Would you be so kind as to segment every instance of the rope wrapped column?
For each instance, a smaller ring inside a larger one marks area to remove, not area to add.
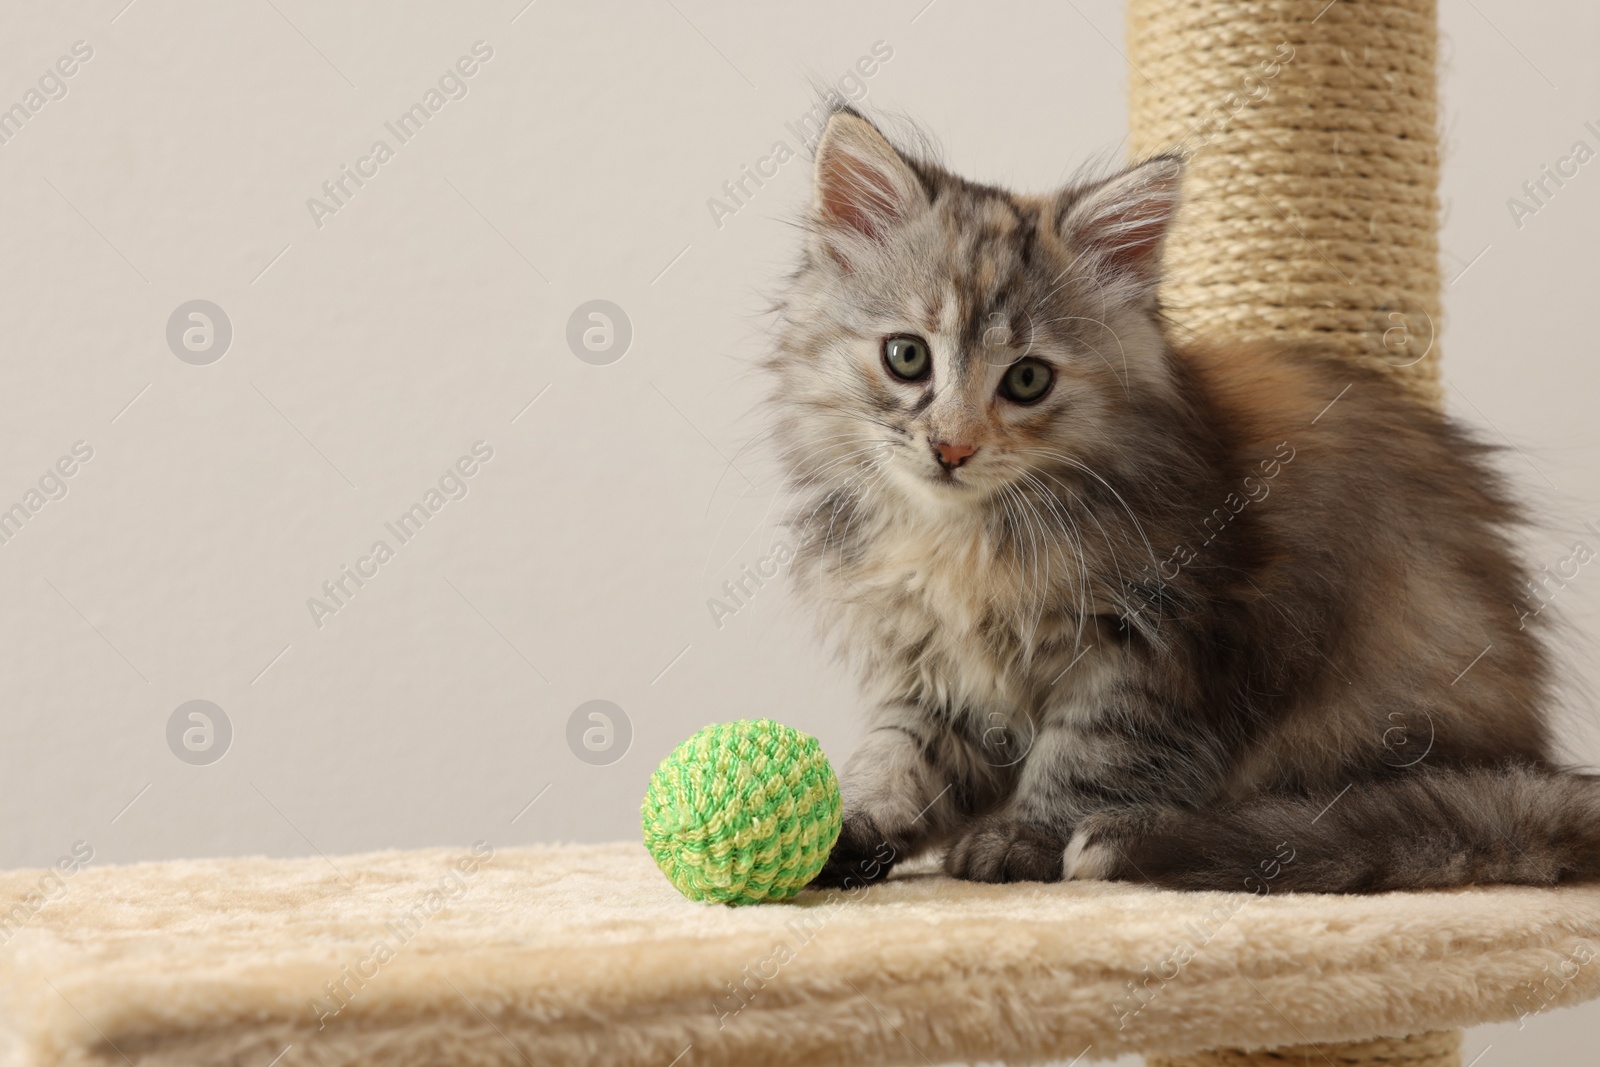
[[[1434,0],[1128,0],[1131,151],[1135,159],[1177,150],[1190,158],[1185,201],[1165,250],[1168,276],[1162,295],[1179,333],[1210,342],[1312,343],[1386,372],[1426,402],[1439,400],[1438,139],[1436,129],[1436,6]]]

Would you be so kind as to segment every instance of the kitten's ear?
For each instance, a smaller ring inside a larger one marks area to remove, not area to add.
[[[1077,196],[1066,209],[1059,231],[1069,246],[1098,273],[1130,284],[1136,296],[1152,290],[1160,278],[1160,249],[1179,202],[1184,163],[1175,156],[1160,156],[1134,167]]]
[[[843,110],[832,113],[816,148],[814,213],[832,253],[848,268],[849,249],[863,240],[881,245],[892,228],[929,202],[919,179],[901,155],[870,122],[852,111]]]

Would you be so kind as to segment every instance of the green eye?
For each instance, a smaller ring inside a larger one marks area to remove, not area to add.
[[[927,377],[931,369],[931,358],[927,342],[918,337],[909,335],[897,335],[883,339],[883,360],[888,369],[897,377],[906,381],[917,381]]]
[[[1049,389],[1053,380],[1053,373],[1048,365],[1037,359],[1025,358],[1012,365],[1006,372],[1001,382],[1000,391],[1005,397],[1019,404],[1027,404],[1039,400]]]

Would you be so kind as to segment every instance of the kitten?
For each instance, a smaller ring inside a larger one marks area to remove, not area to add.
[[[1182,162],[1159,157],[1108,179],[1029,197],[966,181],[900,151],[850,108],[833,114],[816,149],[815,190],[804,257],[779,308],[775,430],[790,480],[806,501],[794,516],[797,578],[872,697],[868,735],[844,770],[845,826],[818,886],[884,878],[895,863],[940,846],[948,874],[978,881],[1129,879],[1188,889],[1367,891],[1486,882],[1548,883],[1600,875],[1600,781],[1551,766],[1549,662],[1537,620],[1513,610],[1526,578],[1508,540],[1519,515],[1481,442],[1377,373],[1316,352],[1173,347],[1156,299],[1162,240],[1179,198]]]

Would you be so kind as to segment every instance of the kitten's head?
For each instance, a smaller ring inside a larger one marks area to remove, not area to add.
[[[1104,452],[1136,445],[1134,411],[1149,411],[1171,397],[1174,388],[1155,301],[1160,246],[1178,199],[1181,163],[1160,157],[1110,178],[1039,196],[1020,196],[963,180],[896,150],[870,122],[849,109],[834,112],[819,142],[805,258],[784,301],[777,369],[780,443],[786,466],[797,485],[818,489],[869,485],[911,506],[939,511],[977,507],[1007,487],[1090,465]]]

